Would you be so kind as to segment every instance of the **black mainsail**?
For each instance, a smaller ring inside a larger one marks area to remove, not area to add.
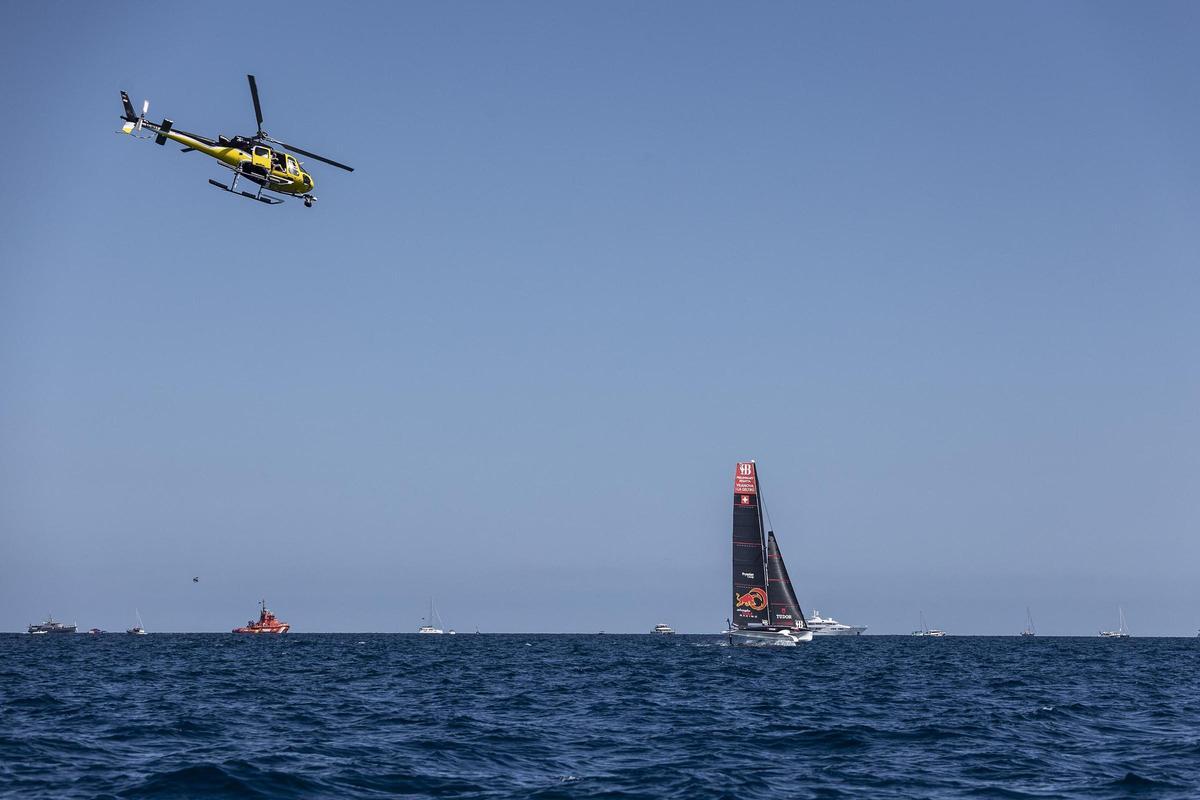
[[[761,517],[759,509],[756,467],[755,462],[739,462],[735,470],[732,540],[733,625],[738,628],[763,628],[770,625],[769,600]]]

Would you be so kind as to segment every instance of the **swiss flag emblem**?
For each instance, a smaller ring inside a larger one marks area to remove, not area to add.
[[[742,495],[741,499],[741,503],[744,505],[749,505],[750,501],[749,496],[747,495]]]

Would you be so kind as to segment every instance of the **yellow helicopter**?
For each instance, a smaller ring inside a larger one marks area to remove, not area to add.
[[[354,168],[272,138],[262,128],[263,119],[255,76],[247,74],[258,127],[254,136],[219,137],[215,140],[175,128],[171,119],[164,119],[159,125],[146,119],[150,101],[144,101],[141,114],[137,114],[126,91],[120,92],[124,109],[122,133],[145,139],[153,138],[156,144],[164,146],[168,139],[183,145],[182,152],[198,151],[214,158],[223,166],[235,173],[230,186],[210,178],[209,183],[223,190],[272,205],[281,204],[283,200],[263,193],[268,192],[302,198],[306,207],[312,207],[317,198],[311,193],[314,185],[312,177],[302,168],[301,163],[290,151],[351,172]],[[257,185],[257,193],[237,189],[240,178]]]

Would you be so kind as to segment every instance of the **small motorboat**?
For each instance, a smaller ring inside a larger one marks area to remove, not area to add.
[[[666,635],[675,635],[675,630],[665,623],[657,623],[651,631],[653,634]]]
[[[260,603],[260,617],[258,621],[248,621],[247,625],[233,629],[232,633],[247,634],[282,634],[288,632],[291,625],[278,619],[274,613],[267,609],[264,598]]]
[[[89,629],[88,633],[92,635],[99,635],[104,633],[103,629],[95,628],[96,627]]]

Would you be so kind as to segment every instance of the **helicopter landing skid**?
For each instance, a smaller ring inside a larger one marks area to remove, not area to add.
[[[226,185],[210,178],[209,183],[214,186],[225,191],[272,205],[284,203],[283,199],[274,198],[262,195],[262,186],[257,193],[253,193],[242,191],[237,189],[237,180],[238,176],[235,175],[232,187]]]

